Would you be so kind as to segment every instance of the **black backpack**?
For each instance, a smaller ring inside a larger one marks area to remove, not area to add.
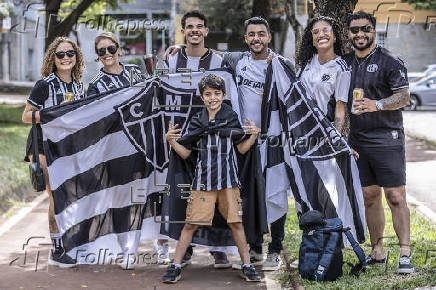
[[[301,278],[310,280],[321,281],[333,281],[342,276],[343,257],[341,248],[342,246],[342,233],[345,233],[355,253],[359,259],[359,264],[355,265],[349,264],[352,266],[351,275],[358,276],[360,271],[364,271],[366,267],[365,255],[362,249],[357,243],[351,233],[349,228],[344,228],[340,218],[325,219],[320,212],[315,210],[307,212],[300,217],[299,224],[300,228],[303,232],[299,253],[299,263],[298,267]]]

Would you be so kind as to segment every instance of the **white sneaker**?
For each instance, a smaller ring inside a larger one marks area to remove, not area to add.
[[[281,266],[282,265],[282,261],[279,254],[277,253],[268,253],[266,261],[263,263],[262,270],[265,271],[274,271],[278,270]]]
[[[159,245],[156,240],[154,245],[157,253],[157,263],[160,264],[164,264],[166,265],[170,263],[169,252],[169,247],[168,243],[162,244],[164,245]]]

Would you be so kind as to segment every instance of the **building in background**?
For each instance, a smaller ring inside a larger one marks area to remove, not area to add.
[[[356,11],[361,10],[374,14],[377,20],[377,43],[393,52],[404,60],[409,71],[422,71],[430,64],[436,64],[436,11],[426,10],[417,10],[407,3],[403,3],[399,0],[380,1],[374,0],[360,0],[356,6]]]
[[[401,0],[390,0],[386,1],[374,0],[359,0],[355,8],[355,11],[363,10],[374,15],[377,20],[377,26],[376,28],[377,36],[376,40],[379,45],[385,47],[404,60],[409,71],[422,71],[430,64],[436,64],[436,11],[426,10],[416,10],[410,4],[401,2]],[[295,41],[293,29],[289,28],[283,51],[283,55],[294,60],[295,52]],[[307,11],[306,0],[297,0],[297,17],[301,24],[307,25]]]

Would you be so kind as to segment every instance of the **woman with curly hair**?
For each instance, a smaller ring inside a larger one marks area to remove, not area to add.
[[[49,260],[49,265],[54,265],[64,268],[74,267],[76,262],[65,253],[54,215],[54,208],[53,197],[49,182],[49,178],[47,170],[46,160],[43,149],[43,141],[42,132],[40,124],[40,110],[61,104],[65,101],[68,93],[72,93],[74,101],[84,97],[84,89],[81,80],[85,67],[82,52],[75,42],[65,37],[57,37],[49,46],[45,54],[41,70],[41,74],[43,78],[37,81],[27,101],[22,117],[23,123],[32,123],[32,113],[35,112],[36,129],[38,137],[38,147],[39,159],[45,175],[46,189],[49,195],[49,228],[53,246]],[[33,137],[33,128],[29,134],[27,141],[25,161],[32,160],[34,150]]]
[[[334,19],[324,16],[320,16],[311,20],[305,30],[297,54],[296,63],[300,68],[298,76],[305,86],[311,93],[314,100],[322,111],[330,121],[334,122],[336,128],[342,133],[345,122],[346,110],[351,76],[351,72],[347,64],[341,57],[343,54],[342,43],[340,33],[340,27]]]

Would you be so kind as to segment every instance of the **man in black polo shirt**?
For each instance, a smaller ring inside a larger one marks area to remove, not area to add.
[[[394,56],[387,50],[375,44],[375,30],[376,20],[372,15],[360,11],[349,16],[347,21],[348,36],[355,50],[344,57],[352,70],[350,89],[349,112],[352,105],[354,114],[350,114],[350,130],[349,143],[359,155],[358,164],[364,197],[366,216],[372,247],[372,251],[367,259],[368,265],[382,265],[386,263],[386,257],[383,250],[383,235],[385,224],[385,218],[382,203],[382,187],[391,211],[394,228],[399,240],[400,246],[399,273],[412,273],[414,269],[411,259],[410,250],[410,214],[406,203],[405,149],[402,113],[399,109],[409,104],[410,96],[408,86],[407,71],[402,60]],[[363,89],[364,98],[353,103],[353,93],[354,89]]]

